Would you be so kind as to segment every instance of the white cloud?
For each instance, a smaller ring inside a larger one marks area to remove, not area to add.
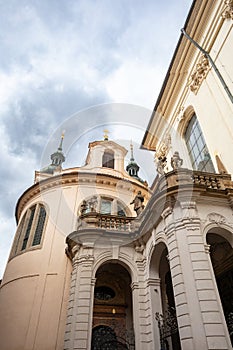
[[[113,73],[105,80],[105,87],[108,94],[114,101],[135,104],[135,103],[142,106],[147,107],[152,109],[154,105],[155,97],[158,93],[162,83],[164,76],[164,70],[161,70],[161,67],[151,66],[139,60],[126,61]]]
[[[66,118],[80,110],[94,105],[113,101],[153,108],[159,90],[179,35],[179,30],[183,25],[191,0],[175,0],[171,2],[156,0],[126,0],[112,1],[106,0],[50,1],[10,0],[1,3],[1,25],[0,42],[2,55],[0,57],[0,122],[1,182],[3,199],[0,214],[4,224],[0,226],[1,256],[0,266],[5,264],[11,242],[15,224],[13,216],[15,203],[22,192],[33,183],[34,170],[40,168],[40,157],[50,136]],[[68,129],[66,137],[75,139],[72,128]],[[97,121],[98,117],[89,117],[88,126],[91,130],[91,121]],[[140,125],[141,116],[136,124]],[[74,158],[73,166],[77,165]],[[144,127],[146,122],[143,118]]]

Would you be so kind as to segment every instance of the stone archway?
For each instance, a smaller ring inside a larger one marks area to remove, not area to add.
[[[231,340],[233,346],[233,249],[230,244],[228,240],[221,235],[221,230],[218,229],[214,230],[212,229],[207,235],[207,242],[210,246],[210,256],[215,276],[219,294],[221,301],[224,314],[229,333]],[[222,229],[223,235],[225,230]]]
[[[96,273],[96,281],[94,293],[93,322],[91,350],[104,349],[134,349],[133,319],[132,306],[131,278],[127,270],[123,266],[118,263],[109,262],[100,266]]]
[[[155,321],[159,331],[160,345],[161,349],[168,350],[180,350],[181,348],[180,340],[177,322],[176,314],[176,310],[173,289],[171,274],[168,259],[168,253],[166,245],[163,243],[159,243],[155,248],[151,258],[150,271],[150,276],[160,281],[160,293],[156,292],[153,298],[160,298],[160,301],[156,300],[152,300],[152,305],[153,303],[157,304],[157,309],[160,304],[160,310],[155,312],[156,316],[154,321]]]

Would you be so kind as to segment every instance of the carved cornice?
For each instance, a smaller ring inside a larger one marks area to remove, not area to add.
[[[42,194],[47,191],[58,188],[58,187],[73,186],[84,184],[84,185],[89,184],[100,186],[106,186],[121,189],[125,191],[132,192],[132,184],[136,188],[141,190],[150,192],[146,186],[134,179],[125,179],[125,178],[107,174],[100,173],[96,173],[82,172],[75,171],[71,173],[60,174],[43,180],[35,184],[30,187],[22,194],[17,203],[15,214],[17,221],[22,213],[24,207],[29,201],[37,196]]]
[[[226,5],[222,13],[223,14],[221,14],[224,19],[233,19],[233,0],[225,0],[224,3]]]
[[[208,59],[205,55],[201,55],[201,56],[197,64],[196,65],[194,72],[191,76],[188,83],[190,89],[193,93],[197,94],[198,91],[203,81],[206,77],[208,72],[210,69],[210,67]]]

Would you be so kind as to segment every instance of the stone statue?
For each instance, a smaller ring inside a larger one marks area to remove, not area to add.
[[[160,175],[163,175],[165,173],[164,169],[167,163],[167,161],[166,157],[158,157],[157,164],[157,170]]]
[[[171,165],[173,169],[173,170],[177,170],[177,169],[181,168],[181,167],[183,163],[183,159],[180,158],[178,150],[177,152],[176,150],[171,158]]]
[[[97,197],[95,196],[93,196],[88,202],[88,207],[89,205],[90,212],[96,212],[97,201]]]
[[[130,204],[134,204],[134,209],[136,212],[137,216],[143,211],[144,207],[143,202],[144,202],[144,198],[142,194],[141,195],[141,191],[138,191],[138,192],[134,199]]]
[[[86,213],[88,206],[86,200],[83,200],[83,201],[80,207],[80,214],[82,215]]]

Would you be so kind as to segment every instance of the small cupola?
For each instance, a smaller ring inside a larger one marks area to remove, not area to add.
[[[108,130],[104,130],[104,140],[96,141],[89,143],[89,151],[86,159],[86,163],[83,169],[89,169],[92,171],[103,171],[105,172],[110,169],[116,171],[124,172],[124,159],[127,153],[126,149],[115,142],[109,139]]]
[[[138,174],[138,172],[140,168],[136,162],[135,161],[133,151],[133,145],[132,143],[130,144],[131,156],[130,161],[126,168],[126,170],[130,176],[135,178],[138,179],[139,179]]]
[[[65,157],[63,153],[62,148],[64,136],[64,134],[62,134],[59,146],[56,152],[54,152],[51,156],[52,163],[49,166],[45,167],[42,169],[41,170],[42,173],[54,174],[55,171],[61,171],[62,167],[62,163],[65,161]]]
[[[61,164],[65,161],[65,157],[62,151],[62,143],[63,145],[64,134],[62,134],[60,143],[58,148],[56,152],[54,152],[51,156],[52,163],[51,165],[57,166],[61,166]]]

